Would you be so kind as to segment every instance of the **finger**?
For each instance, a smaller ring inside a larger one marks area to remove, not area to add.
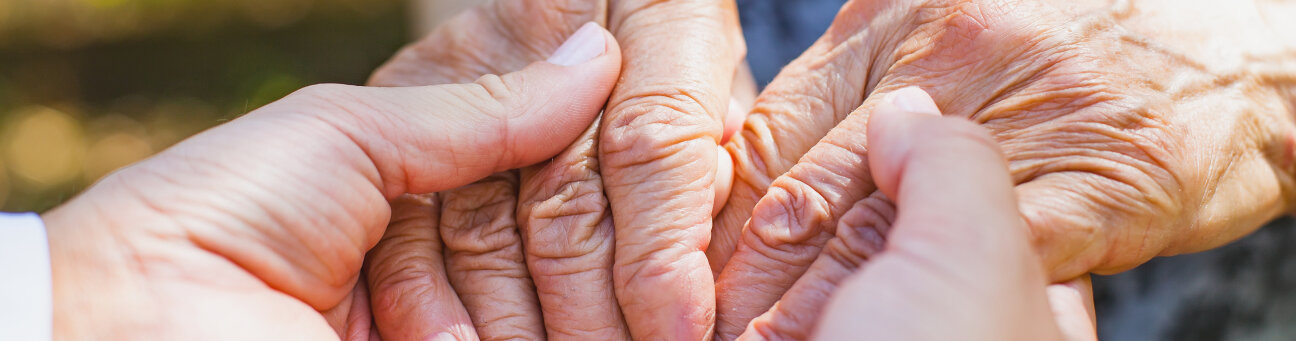
[[[370,297],[363,271],[354,285],[350,293],[332,309],[321,311],[321,314],[342,340],[370,340],[377,333],[377,329],[373,324],[373,319],[370,306]]]
[[[745,61],[738,66],[733,80],[729,105],[724,121],[723,137],[720,143],[723,144],[727,143],[734,134],[740,130],[758,94],[757,85],[749,65]]]
[[[427,193],[460,186],[495,172],[535,163],[556,154],[579,135],[597,115],[619,74],[619,50],[611,35],[596,25],[586,26],[553,55],[549,62],[538,62],[521,71],[500,76],[486,76],[471,84],[394,88],[372,88],[337,85],[311,86],[267,107],[265,111],[295,114],[305,108],[322,108],[305,114],[324,125],[321,129],[336,129],[356,144],[373,163],[372,178],[389,198],[404,193]]]
[[[1079,278],[1065,283],[1049,285],[1047,289],[1048,300],[1053,310],[1054,318],[1065,340],[1072,341],[1094,341],[1098,340],[1096,333],[1096,319],[1094,307],[1092,288],[1092,282],[1088,274]]]
[[[806,271],[819,256],[822,249],[834,235],[838,220],[857,202],[875,191],[866,157],[866,133],[868,116],[883,100],[889,89],[879,89],[850,116],[843,121],[801,158],[801,162],[771,183],[767,193],[753,208],[751,218],[739,240],[737,248],[721,272],[717,280],[718,334],[721,338],[731,339],[744,331],[752,319],[767,311]]]
[[[717,215],[726,204],[732,189],[733,181],[733,159],[723,147],[717,147],[717,162],[715,186],[715,198],[712,212],[713,216]]]
[[[880,10],[882,1],[852,1],[845,5],[829,30],[800,57],[792,62],[761,92],[740,129],[725,146],[734,164],[732,189],[725,206],[716,218],[711,241],[707,249],[707,256],[714,271],[719,273],[737,247],[743,228],[758,200],[765,194],[773,180],[787,172],[802,156],[834,127],[860,106],[866,94],[873,90],[868,87],[870,71],[873,67],[874,42],[866,27]]]
[[[415,43],[408,45],[375,71],[368,83],[373,86],[419,86],[470,82],[484,75],[501,74],[518,70],[534,62],[545,58],[586,22],[605,23],[606,0],[500,0],[475,6],[452,18]]]
[[[539,304],[523,252],[521,239],[513,216],[516,210],[517,176],[509,171],[491,176],[481,181],[439,194],[444,198],[440,222],[440,233],[446,248],[446,266],[451,283],[460,297],[480,336],[489,340],[514,339],[543,339],[545,334]]]
[[[738,68],[733,83],[732,92],[727,113],[724,119],[723,137],[720,144],[726,144],[735,133],[739,131],[748,114],[757,94],[757,86],[749,66],[744,62]],[[718,149],[715,189],[715,199],[713,203],[712,217],[718,216],[727,203],[733,183],[733,158],[721,145]],[[719,268],[712,267],[713,272],[718,273]]]
[[[582,340],[629,340],[629,333],[615,296],[612,272],[614,243],[611,217],[600,176],[597,155],[597,122],[563,152],[548,163],[523,169],[517,217],[521,228],[527,265],[536,286],[548,339],[553,340],[577,339]]]
[[[392,218],[382,240],[367,256],[367,281],[372,293],[371,306],[378,332],[386,339],[395,340],[433,339],[439,335],[448,335],[460,340],[470,340],[478,338],[473,325],[458,296],[448,281],[443,262],[442,245],[437,229],[440,209],[436,194],[423,195],[404,195],[392,201]]]
[[[600,137],[600,162],[616,228],[616,263],[614,270],[616,293],[634,338],[695,340],[709,337],[714,313],[714,286],[704,253],[710,232],[715,188],[716,148],[722,136],[722,126],[739,57],[734,54],[741,42],[732,33],[739,26],[733,1],[707,0],[674,1],[628,0],[609,3],[609,25],[624,44],[624,73],[608,104]]]
[[[454,18],[452,22],[406,48],[375,73],[370,84],[387,86],[440,84],[470,81],[485,74],[501,73],[518,69],[536,60],[544,59],[584,23],[591,21],[604,22],[605,1],[571,0],[505,0],[478,7]],[[459,190],[450,190],[451,200],[447,205],[457,207],[470,206],[455,201],[466,196],[471,203],[490,199],[471,197],[475,192],[453,194]],[[459,226],[471,226],[470,214],[451,214],[446,218],[457,221]],[[493,212],[506,214],[499,219],[512,219],[512,212]],[[512,295],[534,295],[531,289]],[[490,334],[508,334],[496,327]],[[418,321],[390,321],[390,323],[418,323]],[[498,197],[493,200],[516,200],[511,197]],[[474,311],[476,317],[483,315],[481,311]],[[501,225],[511,225],[511,222],[497,222]]]
[[[866,331],[882,339],[948,339],[952,337],[973,340],[1055,340],[1061,338],[1051,314],[1044,288],[1045,279],[1039,260],[1027,240],[1025,224],[1017,212],[1012,181],[1000,149],[985,129],[963,119],[937,117],[931,98],[913,88],[898,91],[887,106],[875,111],[868,128],[868,139],[872,148],[868,160],[879,188],[896,202],[898,215],[887,242],[887,250],[841,288],[829,308],[817,337],[824,338],[840,337]],[[943,321],[938,327],[924,321]]]
[[[770,310],[751,321],[739,339],[800,340],[809,339],[829,299],[843,281],[883,250],[886,236],[895,217],[895,208],[888,199],[878,191],[858,202],[842,216],[836,229],[836,237],[829,241],[820,255],[809,268]]]

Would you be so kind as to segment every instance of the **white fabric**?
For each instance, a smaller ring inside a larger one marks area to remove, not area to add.
[[[46,231],[42,221],[38,215],[33,213],[0,213],[0,340],[25,340],[40,341],[52,339],[52,285],[50,255]]]

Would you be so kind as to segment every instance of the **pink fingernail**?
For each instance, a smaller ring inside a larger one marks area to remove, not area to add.
[[[916,86],[910,86],[895,91],[887,95],[886,101],[907,112],[934,115],[940,116],[941,112],[928,93]]]
[[[606,47],[606,36],[601,28],[595,23],[591,22],[584,25],[564,42],[547,60],[550,63],[565,66],[571,66],[584,63],[604,54]]]

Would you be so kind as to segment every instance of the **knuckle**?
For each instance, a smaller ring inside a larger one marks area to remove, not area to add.
[[[372,310],[376,312],[387,312],[398,311],[411,302],[417,302],[419,298],[430,297],[443,297],[445,293],[438,292],[437,287],[423,281],[427,278],[432,278],[433,274],[419,272],[415,271],[408,273],[401,271],[390,274],[393,276],[371,280],[371,300]]]
[[[610,219],[607,210],[607,199],[603,196],[602,187],[596,179],[570,182],[560,186],[557,192],[547,198],[523,204],[529,206],[522,210],[527,213],[522,217],[522,228],[527,237],[527,250],[529,255],[544,258],[568,258],[592,253],[601,247],[611,238],[611,230],[603,230],[603,221]]]
[[[446,247],[453,252],[464,252],[474,254],[483,254],[520,246],[520,238],[517,233],[514,216],[516,201],[516,178],[510,173],[500,173],[470,185],[442,193],[441,235]]]
[[[528,256],[543,259],[564,259],[595,253],[608,246],[612,241],[609,205],[599,171],[598,158],[594,155],[596,142],[592,135],[597,124],[562,154],[532,174],[523,177],[518,210],[518,219],[524,235]]]
[[[879,193],[875,194],[859,202],[843,215],[837,228],[836,239],[830,241],[826,249],[827,254],[839,263],[845,265],[851,269],[856,269],[865,261],[882,252],[885,244],[885,238],[895,218],[896,211],[894,205]]]
[[[829,219],[827,204],[821,197],[802,183],[795,181],[777,181],[768,193],[755,207],[747,229],[749,233],[743,238],[743,244],[766,258],[773,259],[785,264],[807,264],[818,255],[820,246],[832,233],[820,227],[822,222]]]
[[[664,243],[657,241],[647,245],[639,245],[638,249],[648,248],[653,250],[641,254],[636,257],[622,257],[618,255],[614,260],[613,275],[614,282],[618,288],[626,288],[625,290],[619,289],[617,294],[619,298],[628,300],[628,304],[642,304],[653,300],[643,297],[622,297],[623,293],[647,290],[657,290],[661,286],[678,284],[680,271],[692,270],[684,265],[696,262],[705,265],[705,260],[699,251],[694,251],[677,247],[678,243]],[[625,245],[618,245],[619,248]]]
[[[514,93],[508,80],[499,75],[493,74],[486,74],[474,80],[472,84],[475,90],[479,90],[482,94],[481,98],[490,100],[482,102],[493,104],[483,108],[482,112],[491,113],[503,113],[514,112],[510,110],[514,105],[512,95]]]
[[[621,101],[610,111],[612,119],[608,120],[601,137],[600,146],[606,162],[614,166],[629,166],[648,162],[683,151],[685,146],[705,141],[713,145],[719,140],[722,125],[705,108],[696,96],[687,91],[680,90],[675,92],[636,96]]]
[[[398,259],[391,259],[381,262],[371,263],[368,277],[372,292],[377,293],[390,293],[403,294],[411,290],[425,286],[427,280],[441,276],[440,272],[430,269],[430,264],[440,264],[440,260],[414,256],[412,257],[402,257]]]

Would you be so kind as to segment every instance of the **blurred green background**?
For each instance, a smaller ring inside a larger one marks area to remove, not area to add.
[[[410,38],[408,4],[400,0],[0,0],[0,207],[5,211],[43,211],[65,200],[109,172],[157,152],[190,135],[240,115],[309,84],[327,82],[362,84],[371,72]]]

